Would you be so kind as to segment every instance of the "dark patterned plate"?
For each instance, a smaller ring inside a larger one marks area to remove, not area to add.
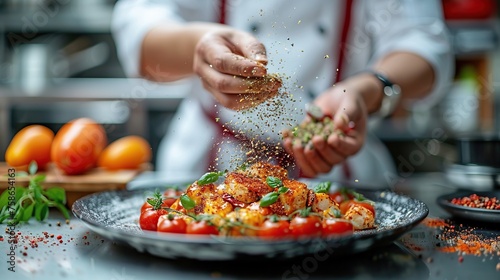
[[[334,238],[312,238],[301,240],[290,240],[268,241],[245,238],[210,236],[196,236],[180,234],[171,234],[142,231],[138,226],[139,210],[145,199],[155,189],[142,189],[131,191],[111,191],[92,194],[79,199],[73,204],[72,209],[75,216],[80,219],[92,230],[104,237],[113,241],[131,246],[139,251],[166,258],[185,258],[203,260],[227,260],[245,258],[291,258],[303,255],[325,252],[336,255],[351,254],[367,250],[371,248],[389,244],[422,221],[428,214],[428,208],[423,202],[388,191],[368,192],[361,192],[368,198],[376,202],[376,229],[355,232],[353,235]]]
[[[491,210],[487,209],[475,208],[453,204],[451,201],[454,198],[459,198],[468,196],[472,194],[476,194],[481,196],[500,199],[500,191],[486,191],[482,192],[474,191],[459,191],[449,194],[443,195],[437,198],[437,204],[439,205],[449,213],[455,217],[460,218],[476,221],[486,222],[493,223],[500,223],[500,210]]]

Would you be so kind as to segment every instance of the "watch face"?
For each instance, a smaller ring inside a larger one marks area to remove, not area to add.
[[[399,95],[401,91],[401,88],[397,85],[391,85],[393,86],[388,86],[384,87],[384,92],[386,96],[391,97]]]

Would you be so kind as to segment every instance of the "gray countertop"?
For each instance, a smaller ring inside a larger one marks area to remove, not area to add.
[[[500,275],[497,267],[500,262],[500,255],[480,256],[464,255],[462,263],[457,253],[444,253],[436,248],[438,229],[421,224],[410,231],[397,241],[387,246],[351,256],[339,258],[331,255],[314,262],[307,258],[299,258],[286,261],[245,262],[239,261],[207,262],[184,260],[169,260],[138,252],[133,248],[113,243],[89,230],[81,221],[74,217],[66,224],[58,212],[51,212],[48,221],[41,223],[32,220],[27,224],[18,225],[15,230],[19,235],[19,241],[15,250],[15,272],[8,271],[10,266],[8,254],[10,250],[6,234],[0,244],[0,269],[3,279],[241,279],[475,279],[497,279]],[[440,173],[412,174],[398,185],[394,191],[406,194],[421,200],[428,205],[430,212],[428,218],[449,218],[448,214],[436,205],[436,196],[452,192],[454,188],[446,187],[446,181]],[[165,178],[158,174],[148,173],[129,186],[136,188],[150,184],[154,179],[163,184]],[[498,236],[500,232],[498,227],[481,225],[481,231]]]

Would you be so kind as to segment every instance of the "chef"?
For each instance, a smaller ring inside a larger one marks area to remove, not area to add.
[[[439,101],[449,85],[453,74],[453,56],[439,1],[435,0],[358,0],[336,1],[312,0],[252,0],[172,0],[168,1],[122,0],[116,3],[112,23],[112,29],[120,59],[128,76],[163,82],[185,79],[192,83],[191,92],[180,106],[158,151],[156,169],[173,178],[188,176],[195,178],[210,170],[232,170],[251,160],[268,160],[289,168],[291,176],[338,181],[355,181],[368,186],[390,187],[397,175],[396,165],[382,142],[371,134],[377,120],[390,117],[398,108],[428,110]],[[325,137],[315,136],[306,144],[293,138],[293,127],[310,118],[305,111],[306,104],[314,104],[324,113],[332,116],[336,131]]]

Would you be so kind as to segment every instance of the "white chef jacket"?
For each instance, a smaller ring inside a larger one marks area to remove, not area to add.
[[[288,93],[293,94],[295,101],[279,108],[297,124],[304,120],[304,104],[311,101],[333,84],[332,78],[337,70],[340,34],[345,12],[345,1],[303,0],[227,0],[225,23],[238,29],[253,33],[266,47],[269,61],[268,73],[278,73],[291,79],[285,79]],[[402,51],[415,53],[426,59],[435,70],[435,84],[431,94],[424,99],[411,102],[410,107],[430,108],[439,101],[449,84],[453,74],[453,56],[446,27],[443,21],[440,0],[354,0],[342,72],[344,78],[369,68],[376,60],[393,51]],[[214,98],[205,90],[197,77],[192,77],[193,88],[188,97],[181,103],[158,150],[156,169],[174,178],[189,176],[195,178],[207,171],[207,161],[213,148],[218,151],[217,157],[221,170],[235,168],[238,163],[227,157],[245,159],[245,152],[238,148],[238,144],[230,139],[220,139],[217,124],[206,116],[205,111],[214,105]],[[122,0],[117,2],[112,21],[112,29],[121,62],[128,77],[139,77],[139,63],[142,40],[151,28],[164,22],[182,22],[197,21],[218,22],[220,18],[220,0],[165,0],[161,1],[145,0]],[[398,173],[395,164],[385,146],[369,130],[365,145],[359,152],[347,160],[351,175],[347,179],[341,167],[334,167],[331,173],[320,176],[321,180],[341,181],[348,179],[369,186],[390,187]],[[290,127],[290,122],[269,124],[269,120],[259,120],[259,112],[248,113],[242,118],[242,113],[218,107],[219,123],[231,122],[232,128],[250,132],[257,126],[262,137],[271,142],[281,142],[280,130]],[[219,145],[214,146],[214,141],[219,141]]]

